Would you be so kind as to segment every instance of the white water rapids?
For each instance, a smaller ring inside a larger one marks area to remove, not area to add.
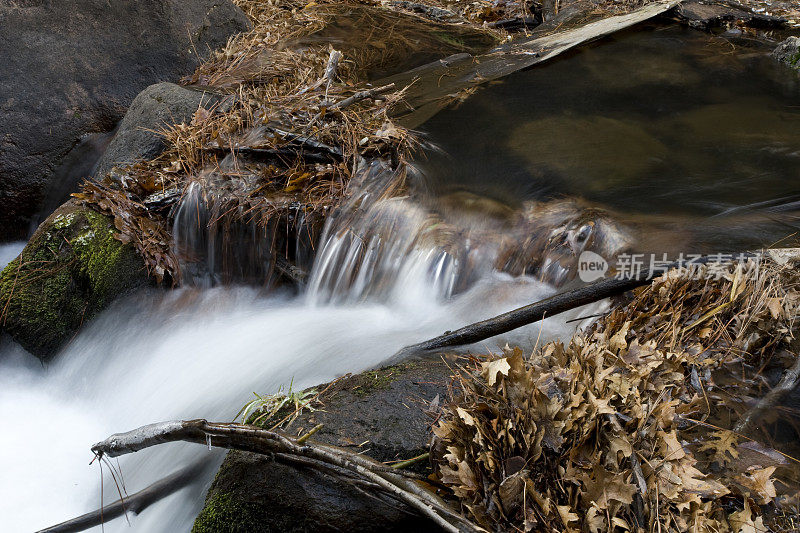
[[[156,421],[185,418],[229,421],[254,392],[270,395],[293,380],[295,390],[379,365],[402,347],[550,295],[554,289],[530,278],[514,278],[488,269],[464,291],[451,296],[453,268],[443,253],[410,242],[403,229],[394,226],[377,244],[390,251],[378,262],[369,250],[359,269],[354,266],[356,253],[345,249],[352,244],[343,233],[329,230],[306,294],[295,296],[277,293],[267,295],[250,288],[186,288],[170,292],[144,291],[117,303],[91,323],[46,367],[7,339],[0,349],[0,511],[3,532],[28,532],[64,521],[99,507],[101,494],[100,472],[97,463],[90,466],[90,445],[110,435]],[[128,494],[134,493],[204,454],[214,459],[202,481],[155,504],[139,515],[107,522],[104,531],[188,532],[223,453],[194,445],[172,443],[142,451],[119,461]],[[564,321],[598,312],[598,306],[563,315],[484,343],[487,350],[507,341],[530,346],[573,331],[577,324]],[[103,496],[107,503],[119,498],[108,467],[104,467]],[[331,280],[352,276],[345,287],[352,298],[331,298]],[[2,246],[0,257],[12,256],[20,250]],[[368,290],[380,282],[381,290]]]

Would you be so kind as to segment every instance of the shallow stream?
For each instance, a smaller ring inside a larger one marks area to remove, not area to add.
[[[644,26],[572,51],[552,62],[513,75],[478,92],[459,105],[436,115],[421,128],[443,152],[420,162],[432,177],[430,186],[440,194],[463,189],[510,203],[573,196],[616,212],[616,216],[647,231],[667,227],[686,236],[670,246],[688,246],[694,251],[727,251],[771,245],[797,230],[800,210],[800,76],[769,58],[771,47],[739,37],[719,38],[681,27]]]
[[[414,232],[425,225],[426,215],[414,201],[405,200],[367,210],[361,216],[396,217],[374,241],[385,248],[382,259],[351,273],[358,250],[341,226],[329,228],[306,293],[268,295],[251,288],[180,289],[167,294],[146,291],[119,302],[88,326],[50,365],[43,366],[7,339],[0,348],[0,482],[2,531],[23,532],[44,527],[99,507],[101,495],[100,472],[88,449],[94,442],[145,423],[180,418],[230,420],[254,392],[270,394],[293,380],[295,390],[380,364],[401,347],[552,294],[555,289],[528,277],[516,278],[481,267],[468,287],[454,294],[448,258],[418,244]],[[525,201],[575,195],[605,207],[641,227],[685,228],[688,243],[701,249],[723,243],[729,250],[781,240],[794,231],[800,188],[800,80],[770,62],[763,51],[684,30],[654,28],[597,43],[551,64],[522,73],[482,90],[458,107],[441,113],[424,127],[430,140],[445,152],[420,162],[427,176],[426,185],[438,200],[458,190],[487,195],[514,208]],[[193,445],[170,444],[137,453],[119,462],[128,494],[136,492],[203,453],[212,459],[203,482],[161,501],[139,516],[107,523],[105,531],[188,532],[222,453]],[[564,320],[593,314],[600,306],[561,316],[484,344],[482,350],[508,340],[528,346],[570,333],[578,325]],[[106,467],[102,493],[106,503],[117,499],[117,491]],[[21,245],[0,245],[0,263],[13,258]]]

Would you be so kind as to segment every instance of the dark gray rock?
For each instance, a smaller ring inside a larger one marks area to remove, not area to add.
[[[97,179],[102,178],[115,166],[119,166],[156,157],[166,148],[163,137],[157,133],[166,126],[190,122],[193,116],[200,106],[208,109],[218,104],[220,97],[210,93],[184,88],[169,82],[150,85],[136,97],[121,122],[117,131],[107,149],[98,162],[94,174]]]
[[[352,486],[325,473],[275,462],[266,457],[244,452],[230,452],[208,492],[205,506],[195,522],[193,533],[236,532],[333,532],[436,531],[435,527],[395,501],[387,501],[357,490]],[[362,453],[381,461],[409,459],[427,451],[433,416],[426,412],[435,397],[446,398],[451,371],[442,361],[419,361],[367,372],[339,380],[320,396],[325,410],[302,414],[292,426],[292,432],[306,431],[320,423],[324,427],[312,437],[314,441]],[[429,466],[424,462],[416,466],[424,472]],[[323,391],[326,384],[316,388]]]
[[[690,27],[704,31],[709,31],[719,28],[724,28],[731,24],[759,29],[776,29],[785,27],[787,22],[784,18],[771,16],[753,12],[749,7],[732,2],[718,3],[708,0],[690,0],[683,2],[672,11],[678,20]]]
[[[0,55],[3,59],[0,71],[0,229],[0,240],[24,237],[31,217],[39,209],[53,176],[63,160],[85,133],[110,131],[118,122],[133,99],[144,88],[159,81],[176,80],[192,72],[203,55],[224,45],[231,35],[249,28],[249,19],[228,0],[139,0],[135,1],[81,0],[0,0]]]
[[[790,37],[780,43],[772,53],[773,57],[800,72],[800,37]]]

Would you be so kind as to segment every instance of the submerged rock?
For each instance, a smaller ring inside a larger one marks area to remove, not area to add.
[[[0,275],[0,309],[2,313],[0,327],[28,351],[40,358],[47,359],[75,335],[82,325],[122,294],[149,283],[147,273],[142,259],[130,244],[124,244],[115,238],[116,230],[111,219],[86,207],[80,207],[71,201],[60,207],[40,226],[18,258],[10,262]]]
[[[398,502],[360,491],[351,485],[322,472],[278,463],[264,456],[242,452],[230,452],[208,492],[205,506],[195,522],[193,533],[228,532],[265,532],[338,531],[367,532],[436,530],[430,524]],[[305,431],[321,423],[324,427],[311,438],[318,442],[363,453],[377,460],[388,461],[411,458],[427,451],[433,417],[424,412],[437,397],[445,398],[451,373],[442,361],[421,361],[366,372],[339,380],[320,395],[325,410],[303,413],[291,427],[292,431]],[[427,461],[419,464],[427,469]]]
[[[135,2],[109,2],[105,0],[86,0],[58,1],[31,0],[23,2],[0,2],[0,54],[7,59],[0,74],[0,114],[3,118],[0,139],[0,240],[25,237],[32,214],[37,212],[61,163],[85,133],[111,130],[139,91],[156,82],[177,79],[192,72],[204,54],[224,46],[231,35],[247,29],[250,23],[245,14],[229,0],[142,0]]]
[[[772,53],[773,57],[800,72],[800,37],[790,37],[780,43]]]
[[[95,175],[98,179],[103,178],[114,166],[123,165],[154,158],[163,152],[167,145],[159,131],[171,125],[190,122],[200,106],[208,110],[219,102],[219,97],[211,93],[186,88],[167,82],[150,85],[136,97],[121,122],[118,130],[107,149],[96,165]]]

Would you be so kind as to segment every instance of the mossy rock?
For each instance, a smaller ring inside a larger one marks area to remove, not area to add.
[[[115,239],[116,232],[111,218],[70,201],[59,208],[40,226],[18,258],[9,263],[0,275],[0,308],[2,312],[2,330],[10,335],[27,350],[42,359],[49,359],[89,320],[119,296],[149,283],[144,262],[132,246]]]
[[[340,479],[320,471],[288,465],[257,454],[233,451],[226,458],[209,490],[205,506],[194,523],[193,533],[288,532],[374,532],[437,531],[432,524],[398,502],[386,500],[375,494],[368,495]],[[323,408],[314,412],[304,411],[286,432],[301,433],[321,423],[323,427],[312,437],[313,441],[346,449],[384,462],[411,458],[427,451],[432,419],[424,410],[436,396],[444,398],[452,381],[450,368],[441,361],[419,361],[365,372],[315,387],[319,392]],[[430,468],[426,460],[414,465],[416,471],[425,472]]]
[[[791,68],[800,71],[800,37],[789,37],[778,45],[772,53],[773,57],[789,66]]]

